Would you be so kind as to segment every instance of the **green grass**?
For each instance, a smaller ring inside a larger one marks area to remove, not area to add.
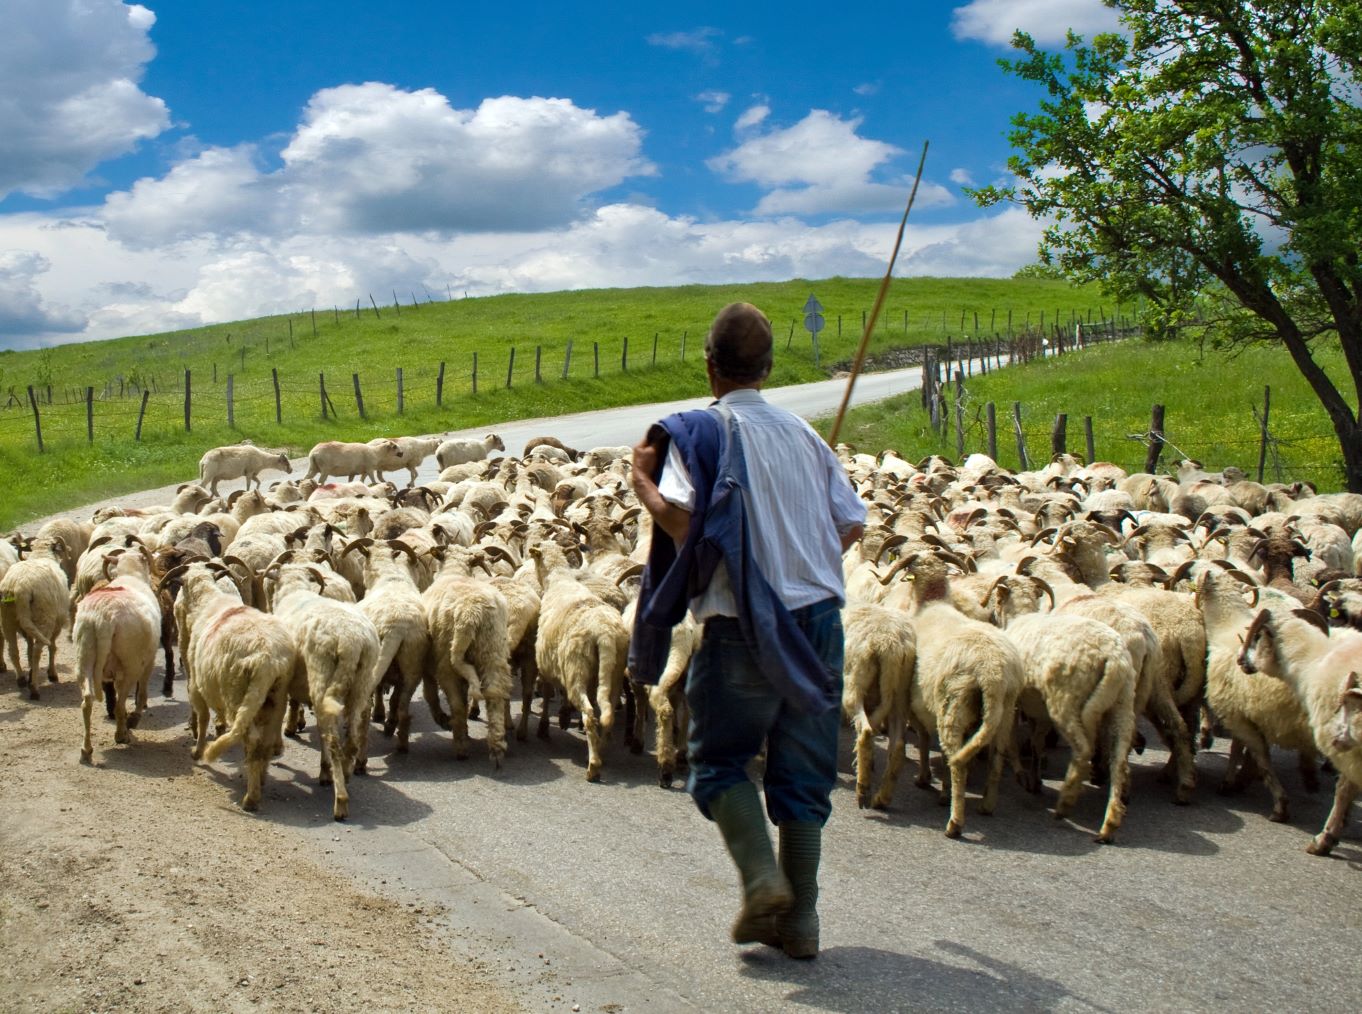
[[[745,285],[601,290],[465,299],[412,306],[410,293],[397,293],[405,305],[372,307],[328,308],[312,311],[161,334],[0,354],[0,465],[9,485],[0,501],[0,528],[104,497],[191,478],[205,449],[245,438],[298,455],[322,439],[364,439],[383,434],[434,432],[691,395],[704,390],[701,350],[705,331],[716,310],[735,299],[751,300],[771,316],[778,337],[773,386],[825,378],[827,365],[851,356],[860,337],[862,313],[873,304],[878,280],[836,278]],[[1014,328],[1083,315],[1117,312],[1095,291],[1048,280],[904,279],[893,282],[871,351],[976,334],[1006,330],[1010,313]],[[811,291],[823,302],[826,328],[820,337],[822,368],[814,366],[809,335],[802,329],[802,308]],[[40,407],[46,453],[38,455],[26,388],[31,383],[42,401],[50,384],[54,402]],[[95,387],[95,441],[87,444],[84,388]],[[151,388],[141,443],[133,440],[141,397],[134,384]],[[183,371],[191,370],[192,433],[184,433]],[[322,420],[317,376],[322,371],[337,416]],[[234,375],[235,429],[226,426],[226,386],[229,373]],[[276,424],[271,369],[279,373],[283,423]],[[404,370],[405,413],[396,415],[396,368]],[[358,372],[368,420],[359,419],[351,377]],[[443,408],[434,405],[439,362],[446,362]],[[535,347],[540,347],[542,384],[534,384]],[[478,354],[478,394],[471,393],[473,355]],[[511,349],[515,351],[513,387],[505,388]],[[567,343],[572,345],[569,377],[561,380]],[[629,343],[629,372],[620,368],[624,337]],[[599,343],[600,377],[594,377],[593,343]]]
[[[1326,413],[1281,347],[1255,347],[1233,356],[1188,342],[1128,342],[1093,347],[1079,354],[1041,360],[965,380],[965,452],[986,451],[985,404],[996,403],[999,463],[1015,469],[1019,463],[1012,421],[1012,404],[1020,401],[1025,442],[1032,465],[1049,461],[1052,429],[1057,413],[1068,413],[1067,449],[1084,455],[1084,416],[1092,416],[1096,456],[1132,471],[1143,469],[1146,445],[1128,436],[1148,431],[1153,403],[1166,406],[1164,433],[1173,446],[1165,448],[1160,464],[1166,468],[1185,454],[1215,468],[1233,464],[1256,476],[1260,439],[1253,408],[1262,409],[1265,385],[1273,389],[1269,430],[1279,444],[1267,457],[1266,481],[1310,480],[1323,491],[1342,489],[1341,453]],[[950,430],[943,438],[934,433],[915,393],[851,411],[839,438],[874,452],[889,446],[912,458],[938,452],[954,458],[957,450],[953,402],[950,411]],[[1320,346],[1316,356],[1344,392],[1353,389],[1341,351]],[[816,422],[826,434],[832,419]]]

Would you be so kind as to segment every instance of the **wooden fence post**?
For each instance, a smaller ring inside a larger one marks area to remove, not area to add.
[[[276,412],[276,423],[281,424],[282,420],[281,395],[277,368],[272,368],[272,378],[274,395]]]
[[[657,353],[659,336],[659,332],[655,332],[652,353],[652,365],[656,366]]]
[[[506,388],[509,389],[512,387],[512,378],[515,359],[515,348],[511,347],[509,355],[506,382]]]
[[[1086,464],[1091,465],[1096,460],[1093,426],[1091,416],[1084,416],[1084,423],[1085,444],[1086,456]]]
[[[217,366],[215,362],[212,365],[212,381],[215,385],[218,381],[217,372]]]
[[[319,373],[319,393],[322,417],[324,420],[328,418],[328,400],[325,386],[324,373]]]
[[[359,376],[357,372],[352,373],[353,386],[358,412],[361,419],[367,419],[363,401]]]
[[[569,375],[573,341],[569,339],[566,344],[565,355],[562,370],[562,379],[566,380]]]
[[[32,385],[27,385],[27,391],[34,418],[36,439],[39,453],[44,453],[44,448],[41,427],[37,396]]]
[[[1265,467],[1269,438],[1270,386],[1265,386],[1264,407],[1260,421],[1260,431],[1261,435],[1259,456],[1257,472],[1257,480],[1260,484],[1264,481]]]
[[[311,310],[311,316],[312,332],[315,338],[317,333],[316,324],[316,315],[315,306]]]
[[[244,371],[246,351],[247,351],[244,341],[240,348],[241,369]]]
[[[140,442],[143,422],[150,394],[150,392],[144,389],[142,395],[135,434],[135,440]]]
[[[683,334],[680,343],[680,358],[683,363],[686,357],[686,343],[688,332],[687,330],[683,330]]]
[[[985,408],[987,436],[987,455],[996,462],[997,456],[996,405],[992,402],[987,402]]]
[[[1151,441],[1146,457],[1144,471],[1151,474],[1155,473],[1164,442],[1163,438],[1165,411],[1165,406],[1161,404],[1155,404],[1152,408],[1150,430]]]
[[[472,377],[472,394],[477,395],[478,369],[478,352],[473,352]]]
[[[375,300],[371,292],[369,296],[375,314],[377,319],[381,319],[381,314],[378,308]]]
[[[191,431],[191,392],[192,388],[191,377],[191,371],[186,368],[184,378],[184,424],[186,433]]]
[[[1020,470],[1026,470],[1030,468],[1030,464],[1026,449],[1024,435],[1021,422],[1021,402],[1013,402],[1013,418]]]
[[[1067,413],[1058,413],[1052,431],[1052,455],[1058,455],[1067,453]]]
[[[394,288],[393,292],[394,304],[394,308],[398,317],[400,317],[400,305]]]
[[[594,364],[593,371],[595,377],[599,377],[599,341],[593,341],[593,360]]]
[[[226,393],[227,417],[227,421],[229,428],[234,428],[234,374],[229,374],[227,378]]]
[[[446,363],[441,360],[438,370],[436,388],[436,400],[437,408],[442,406],[443,389]]]
[[[628,354],[628,337],[627,335],[623,337],[622,348],[622,355],[621,360],[622,372],[627,372],[628,368],[627,362]]]
[[[537,384],[542,384],[541,367],[542,346],[536,344],[535,357],[534,382]]]
[[[87,440],[88,443],[93,444],[94,432],[94,415],[93,410],[94,390],[93,386],[87,386],[86,391]]]
[[[404,414],[404,377],[403,368],[399,366],[396,370],[397,398],[397,412],[400,416]]]
[[[955,413],[957,462],[962,461],[964,457],[964,451],[965,445],[963,428],[964,394],[963,371],[958,368],[955,372]]]

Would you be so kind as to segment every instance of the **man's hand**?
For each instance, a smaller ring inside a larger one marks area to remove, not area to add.
[[[654,519],[656,525],[674,539],[678,544],[684,540],[689,529],[690,512],[666,501],[659,491],[653,477],[659,461],[658,448],[649,442],[646,435],[644,440],[633,447],[632,456],[631,484],[640,503]]]

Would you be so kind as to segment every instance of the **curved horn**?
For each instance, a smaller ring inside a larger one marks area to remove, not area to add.
[[[881,545],[873,561],[874,565],[878,565],[884,553],[889,550],[908,542],[908,537],[903,535],[895,534],[885,539]]]
[[[1031,539],[1029,544],[1034,547],[1038,542],[1045,541],[1047,536],[1055,536],[1058,532],[1058,528],[1054,526],[1050,526],[1039,531]]]
[[[616,587],[620,586],[623,582],[629,579],[642,574],[646,568],[643,564],[635,564],[622,573],[615,581]]]
[[[397,539],[391,539],[385,543],[390,550],[395,553],[405,553],[414,565],[418,563],[419,559],[414,549],[409,545]]]
[[[1326,619],[1319,613],[1315,610],[1306,608],[1292,610],[1292,615],[1299,619],[1309,623],[1327,635],[1329,634],[1329,627]]]
[[[116,565],[120,556],[126,552],[126,549],[117,549],[106,555],[102,562],[103,579],[107,581],[112,580],[111,575],[112,568]]]
[[[351,542],[340,552],[340,559],[344,559],[347,555],[353,551],[358,550],[362,551],[367,557],[369,548],[373,545],[374,539],[367,537],[362,537]]]
[[[1038,577],[1028,575],[1029,579],[1033,582],[1048,596],[1050,603],[1050,612],[1054,611],[1056,604],[1055,594],[1052,587],[1045,581]]]
[[[888,585],[898,572],[905,568],[913,559],[913,555],[908,555],[902,557],[894,563],[884,575],[879,578],[879,582],[882,586]]]
[[[503,560],[513,566],[517,566],[518,562],[512,554],[502,546],[494,544],[479,547],[482,553],[495,560]]]

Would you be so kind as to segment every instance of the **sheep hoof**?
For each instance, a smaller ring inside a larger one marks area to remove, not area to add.
[[[528,738],[528,729],[518,728],[516,732],[516,740],[519,742],[525,742]]]
[[[451,722],[450,717],[442,712],[435,712],[431,715],[438,727],[444,730],[450,730],[451,726]]]
[[[601,778],[601,771],[599,766],[589,766],[586,775],[586,781],[593,783],[598,783]]]
[[[79,763],[83,765],[92,765],[92,751],[81,750],[80,754]]]
[[[140,722],[141,712],[136,712],[133,714],[128,716],[126,720],[127,726],[131,729],[137,728]]]
[[[36,701],[40,700],[40,696],[36,688],[33,684],[29,684],[29,701]]]
[[[407,754],[409,751],[409,744],[407,740],[403,739],[400,739],[394,749],[395,752],[401,754]]]
[[[864,789],[858,789],[856,796],[857,804],[859,809],[867,809],[870,805],[870,794],[868,788]]]
[[[1326,833],[1321,833],[1312,840],[1305,850],[1309,854],[1319,856],[1328,856],[1336,844],[1338,839],[1331,835]]]
[[[367,766],[367,762],[357,762],[352,773],[359,776],[368,776]]]
[[[54,672],[49,672],[47,678],[49,683],[53,684],[58,683],[58,675]]]
[[[949,839],[958,839],[962,836],[963,824],[959,823],[954,820],[950,820],[945,830],[945,836]]]
[[[243,811],[252,813],[257,811],[259,807],[259,800],[255,798],[247,797],[242,799],[240,806]]]
[[[1109,845],[1114,844],[1114,832],[1102,832],[1095,836],[1093,840],[1096,844]]]
[[[322,771],[318,777],[318,785],[323,786],[329,786],[333,784],[334,779],[330,771]]]
[[[663,770],[659,775],[659,784],[662,789],[671,789],[674,781],[674,775],[672,771]]]
[[[348,818],[348,802],[337,801],[333,810],[333,819],[337,822],[342,822]]]
[[[1132,748],[1137,755],[1143,755],[1147,744],[1147,741],[1142,733],[1136,732],[1132,740]]]
[[[1210,750],[1214,743],[1214,737],[1208,733],[1204,733],[1199,736],[1197,743],[1200,750],[1205,751]]]
[[[1279,804],[1275,805],[1268,819],[1272,822],[1279,823],[1290,823],[1289,806],[1284,802]]]
[[[877,795],[870,803],[872,808],[878,811],[885,811],[889,809],[890,801],[888,797]]]

